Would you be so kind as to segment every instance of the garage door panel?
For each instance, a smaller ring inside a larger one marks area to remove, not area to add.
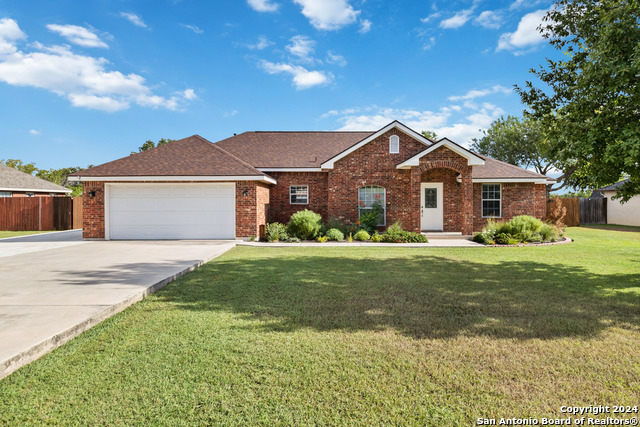
[[[109,229],[111,239],[235,239],[235,184],[224,183],[203,185],[195,184],[143,185],[114,185],[110,187],[109,204]]]

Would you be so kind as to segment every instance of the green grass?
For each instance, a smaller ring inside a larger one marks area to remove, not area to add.
[[[247,425],[473,425],[477,417],[563,417],[560,405],[639,405],[640,388],[640,234],[575,228],[568,230],[575,242],[567,245],[506,248],[269,248],[239,247],[209,263],[0,382],[0,424],[171,425],[204,424]]]
[[[619,225],[613,224],[595,224],[591,225],[587,225],[581,226],[585,228],[605,229],[617,231],[631,231],[636,232],[640,231],[640,227],[638,226]]]
[[[46,233],[53,232],[51,231],[0,231],[0,238],[16,237],[29,235]]]

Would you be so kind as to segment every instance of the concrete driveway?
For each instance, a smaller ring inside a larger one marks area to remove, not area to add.
[[[0,379],[17,369],[59,346],[70,339],[143,298],[181,275],[218,256],[235,246],[235,241],[82,241],[80,230],[0,240]]]

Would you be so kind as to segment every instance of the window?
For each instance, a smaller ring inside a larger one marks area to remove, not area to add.
[[[11,192],[4,191],[0,192],[0,198],[11,198],[12,196],[12,192]]]
[[[482,217],[501,217],[501,184],[482,184]]]
[[[359,188],[358,193],[359,215],[360,216],[369,212],[374,209],[374,203],[379,204],[382,209],[377,225],[386,225],[386,207],[385,188],[378,186],[367,186]]]
[[[305,186],[299,185],[301,186],[290,186],[290,204],[308,204],[309,196],[308,186],[304,185]]]
[[[26,195],[26,197],[33,197],[36,195],[32,192],[27,192]]]
[[[425,192],[424,207],[427,208],[438,208],[437,203],[437,188],[424,188]]]
[[[389,152],[392,153],[399,153],[399,137],[396,135],[392,135],[389,139]]]

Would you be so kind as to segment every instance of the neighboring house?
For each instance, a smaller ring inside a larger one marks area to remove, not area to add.
[[[0,198],[21,197],[40,197],[59,196],[69,194],[72,190],[66,188],[15,169],[4,165],[0,165]]]
[[[381,227],[399,220],[407,230],[457,232],[467,235],[482,228],[488,218],[508,219],[522,213],[544,219],[546,212],[546,184],[553,180],[545,176],[474,153],[445,138],[436,142],[395,121],[375,132],[246,132],[213,144],[196,135],[79,172],[71,178],[84,182],[84,237],[102,239],[158,239],[235,238],[257,236],[267,221],[287,222],[292,213],[302,209],[312,209],[324,217],[355,223],[361,210],[370,208],[374,201],[381,200],[384,210],[379,221]]]
[[[636,195],[623,204],[617,199],[613,200],[612,197],[616,195],[617,190],[629,180],[624,180],[613,184],[593,191],[602,193],[607,200],[607,223],[612,224],[634,226],[640,226],[640,195]]]

